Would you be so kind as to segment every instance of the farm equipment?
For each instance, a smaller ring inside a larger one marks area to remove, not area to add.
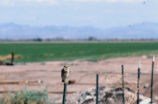
[[[0,65],[2,65],[13,66],[14,64],[14,53],[12,51],[11,55],[6,56],[2,57],[1,57],[0,61]],[[10,62],[4,62],[5,60],[9,60],[10,58]]]

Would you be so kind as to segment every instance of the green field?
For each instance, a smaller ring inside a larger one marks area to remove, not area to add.
[[[113,57],[132,56],[149,55],[158,53],[158,43],[156,42],[139,42],[135,43],[129,42],[124,42],[120,43],[114,42],[116,43],[29,43],[23,44],[25,43],[8,43],[4,44],[0,43],[0,56],[4,56],[7,55],[13,51],[16,54],[21,55],[23,58],[16,60],[16,62],[36,62],[41,61],[60,60],[82,60],[95,61]]]

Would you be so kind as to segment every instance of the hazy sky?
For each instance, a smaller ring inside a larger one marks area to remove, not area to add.
[[[21,24],[38,25],[36,26],[43,25],[47,25],[68,26],[91,26],[95,27],[104,28],[119,26],[130,25],[138,23],[147,22],[157,22],[158,24],[158,0],[0,0],[0,24],[5,23],[14,23]]]

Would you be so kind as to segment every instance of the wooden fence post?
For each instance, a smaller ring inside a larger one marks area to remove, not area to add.
[[[14,52],[12,52],[11,55],[11,65],[15,64],[14,63]]]
[[[123,90],[122,99],[122,104],[125,104],[125,100],[124,87],[124,65],[121,66],[122,72],[122,92]]]
[[[98,104],[99,92],[99,74],[96,74],[96,104]]]
[[[154,65],[155,61],[155,57],[154,55],[152,61],[152,65],[151,78],[151,95],[150,96],[151,100],[150,104],[154,103],[153,102],[153,87],[154,81],[153,83],[154,73]]]
[[[68,84],[64,83],[64,88],[63,95],[63,99],[62,104],[66,104],[66,95],[67,89],[67,85]]]

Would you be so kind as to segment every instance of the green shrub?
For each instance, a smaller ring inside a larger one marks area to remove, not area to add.
[[[40,92],[41,91],[31,91],[25,90],[19,91],[14,94],[9,94],[0,99],[0,104],[50,104],[48,97],[48,94],[46,89]]]

